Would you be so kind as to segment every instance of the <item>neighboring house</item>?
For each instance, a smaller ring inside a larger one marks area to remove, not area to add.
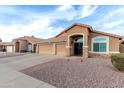
[[[123,37],[121,36],[108,33],[97,31],[92,29],[92,27],[88,25],[76,23],[69,27],[59,34],[53,38],[48,39],[40,41],[41,42],[37,44],[37,47],[36,52],[42,54],[50,54],[66,56],[73,56],[78,55],[88,58],[86,57],[100,56],[109,55],[115,53],[120,53],[119,49],[120,41],[121,41]]]
[[[14,52],[15,50],[15,46],[13,42],[0,42],[0,51],[5,52]]]
[[[124,53],[124,41],[123,39],[120,45],[120,53]]]
[[[15,52],[34,52],[35,54],[36,50],[36,45],[37,43],[42,41],[42,39],[34,37],[35,36],[25,36],[23,37],[18,38],[14,39],[13,40],[13,41],[15,45]]]

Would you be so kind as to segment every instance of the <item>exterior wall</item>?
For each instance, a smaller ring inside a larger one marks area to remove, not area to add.
[[[119,38],[114,37],[101,34],[91,32],[89,36],[89,53],[90,51],[89,57],[110,57],[111,54],[115,53],[119,53],[119,47],[120,41],[119,43]],[[108,51],[109,49],[108,53],[104,54],[100,54],[92,53],[92,38],[97,37],[98,36],[105,36],[109,37],[109,43],[108,41],[109,47],[109,48]]]
[[[13,41],[15,44],[15,52],[28,52],[28,47],[28,43],[32,44],[32,51],[29,51],[30,52],[35,52],[36,51],[35,44],[31,43],[25,39],[26,40],[19,39],[14,40]]]
[[[66,40],[67,41],[66,44],[62,45],[57,44],[55,45],[49,46],[45,44],[39,44],[36,49],[37,51],[37,53],[42,53],[53,54],[62,55],[71,56],[72,50],[72,45],[70,45],[70,36],[77,35],[82,35],[83,39],[84,39],[83,46],[83,51],[82,49],[83,53],[83,57],[88,57],[88,41],[89,29],[86,27],[79,26],[75,26],[73,27],[66,32],[65,32],[58,36],[59,37],[63,37],[63,36],[67,37]]]
[[[20,46],[19,42],[15,42],[15,52],[19,52],[19,46]]]
[[[19,47],[19,51],[22,52],[26,52],[27,50],[27,41],[25,40],[19,40],[19,45],[20,43]]]
[[[80,26],[76,26],[72,28],[67,31],[67,35],[68,39],[67,46],[68,49],[67,50],[68,53],[67,53],[69,57],[71,55],[72,45],[70,43],[70,36],[77,35],[82,35],[83,37],[83,51],[82,49],[83,53],[83,57],[88,57],[88,43],[89,29],[88,28]]]
[[[113,53],[119,53],[120,52],[119,49],[120,41],[119,43],[119,38],[111,37],[110,36],[109,43],[109,47],[110,45],[109,50],[110,54]]]
[[[120,45],[119,49],[120,53],[124,53],[124,44],[120,44]]]
[[[119,43],[119,38],[114,37],[100,34],[91,32],[90,34],[89,43],[89,51],[91,51],[91,48],[92,44],[91,46],[92,42],[92,38],[99,36],[105,36],[109,37],[109,53],[119,53],[119,47],[120,41]]]
[[[53,44],[39,44],[39,54],[53,54]]]
[[[119,53],[119,47],[120,41],[119,43],[119,38],[114,37],[98,33],[92,32],[88,29],[90,28],[79,26],[75,26],[73,27],[67,31],[58,36],[59,37],[67,37],[66,40],[67,42],[63,44],[61,43],[40,44],[36,47],[36,51],[39,53],[44,54],[49,54],[64,55],[69,56],[73,55],[73,51],[74,49],[72,44],[71,43],[71,38],[72,36],[81,35],[83,36],[83,47],[82,49],[83,53],[83,57],[86,58],[90,56],[95,56],[93,57],[99,56],[104,57],[108,57],[111,55],[109,54],[115,53]],[[97,53],[94,53],[91,51],[92,47],[92,38],[96,37],[98,36],[104,36],[109,38],[108,41],[109,39],[108,44],[108,50],[105,54],[99,53],[95,54]]]
[[[40,54],[39,53],[39,44],[36,45],[36,51],[35,49],[36,53]]]
[[[66,36],[67,34],[67,32],[65,32],[60,35],[61,36]]]

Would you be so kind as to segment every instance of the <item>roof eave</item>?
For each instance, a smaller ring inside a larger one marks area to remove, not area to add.
[[[72,28],[72,27],[78,25],[76,26],[81,26],[89,28],[92,32],[93,30],[92,26],[85,24],[75,23],[73,24],[62,31],[62,32],[55,36],[55,39],[57,37],[68,30]]]
[[[124,38],[123,36],[118,35],[105,32],[96,30],[94,30],[91,32],[102,34],[114,37],[118,38],[122,38],[120,39]]]

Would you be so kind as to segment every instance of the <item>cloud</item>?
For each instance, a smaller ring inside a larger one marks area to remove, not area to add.
[[[59,7],[58,7],[57,11],[66,11],[73,8],[72,5],[63,5]]]
[[[44,31],[45,28],[49,28],[50,22],[49,20],[45,19],[37,19],[39,20],[35,20],[30,23],[26,25],[22,24],[12,24],[8,26],[4,25],[5,26],[1,25],[0,28],[1,39],[2,38],[4,38],[3,42],[4,41],[11,41],[11,39],[26,35],[33,35],[34,33],[34,35],[39,32],[39,33],[43,33],[42,32],[44,33],[47,31],[44,32]]]
[[[73,6],[69,5],[65,6],[67,5],[62,5],[64,6],[60,6],[48,16],[52,17],[51,18],[51,19],[58,20],[65,20],[70,21],[74,20],[74,19],[77,15],[77,11],[75,10]]]
[[[89,16],[95,13],[98,7],[99,6],[93,6],[87,5],[82,7],[81,5],[79,12],[80,10],[79,14],[80,13],[79,19],[82,18],[88,17]]]
[[[0,24],[0,31],[1,37],[3,40],[4,41],[11,41],[12,39],[26,35],[31,36],[29,35],[33,35],[42,38],[47,38],[55,36],[55,35],[63,29],[63,27],[55,27],[51,25],[56,22],[58,21],[56,20],[65,20],[69,21],[73,20],[76,15],[77,15],[75,9],[74,10],[73,6],[60,6],[53,11],[50,12],[46,14],[40,13],[40,12],[38,13],[30,11],[18,9],[18,8],[14,6],[15,7],[9,6],[2,6],[4,7],[0,7],[0,14],[4,14],[8,13],[6,14],[16,15],[22,18],[22,20],[18,19],[17,20],[10,21],[10,23],[9,25],[5,24]],[[23,22],[21,23],[17,23],[18,20],[21,21]],[[4,13],[3,9],[7,9],[6,10]]]
[[[41,33],[41,31],[36,31],[35,34],[37,32],[38,35],[36,36],[41,37],[45,39],[55,36],[58,34],[59,34],[59,32],[63,31],[64,28],[62,27],[56,27],[50,26],[48,27],[43,29]],[[38,34],[39,33],[41,34]]]
[[[104,24],[104,28],[109,29],[111,29],[123,23],[124,23],[124,21],[120,20],[116,21],[113,21],[109,23]]]
[[[8,20],[6,21],[10,23],[8,24],[2,24],[2,20],[7,20],[1,18],[0,25],[0,36],[3,40],[4,41],[10,41],[14,38],[21,37],[19,36],[29,35],[27,36],[33,35],[37,37],[43,38],[47,38],[55,36],[57,34],[63,30],[64,28],[60,21],[62,20],[63,21],[69,23],[76,22],[80,21],[81,23],[84,18],[84,21],[86,17],[90,19],[86,20],[89,21],[91,24],[90,18],[93,14],[94,16],[96,12],[99,15],[101,15],[101,12],[97,12],[97,9],[101,6],[77,6],[65,5],[63,6],[59,6],[52,10],[53,11],[45,12],[36,12],[31,10],[27,10],[20,8],[19,8],[16,6],[0,6],[0,17],[2,14],[9,15],[14,15],[18,16],[17,19],[12,19],[10,16],[10,20]],[[121,7],[117,7],[116,9],[112,10],[110,8],[109,12],[105,12],[105,15],[100,17],[96,20],[92,22],[94,26],[95,27],[101,30],[108,32],[117,33],[122,34],[122,32],[124,28],[121,26],[119,25],[124,25],[124,8],[123,6]],[[58,27],[54,24],[59,24],[62,26],[58,26]],[[105,10],[100,10],[103,11]],[[106,7],[108,7],[107,5]],[[117,31],[119,32],[116,32]]]
[[[105,14],[103,15],[97,19],[97,20],[93,22],[93,24],[96,28],[101,30],[102,31],[111,33],[115,34],[124,35],[123,31],[124,27],[123,28],[124,22],[124,6],[115,6],[112,8],[113,7],[108,6],[105,7],[108,7],[109,10],[109,7],[111,8],[113,9],[111,9],[107,12],[103,13]]]

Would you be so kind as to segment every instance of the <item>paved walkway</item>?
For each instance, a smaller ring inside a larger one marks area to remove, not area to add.
[[[55,58],[55,56],[51,55],[45,55],[31,54],[28,54],[19,56],[4,58],[0,58],[0,87],[3,87],[8,88],[6,87],[13,88],[27,88],[25,87],[34,88],[52,88],[55,87],[51,85],[41,81],[37,79],[31,77],[20,72],[19,71],[26,68],[39,64],[49,61]]]

